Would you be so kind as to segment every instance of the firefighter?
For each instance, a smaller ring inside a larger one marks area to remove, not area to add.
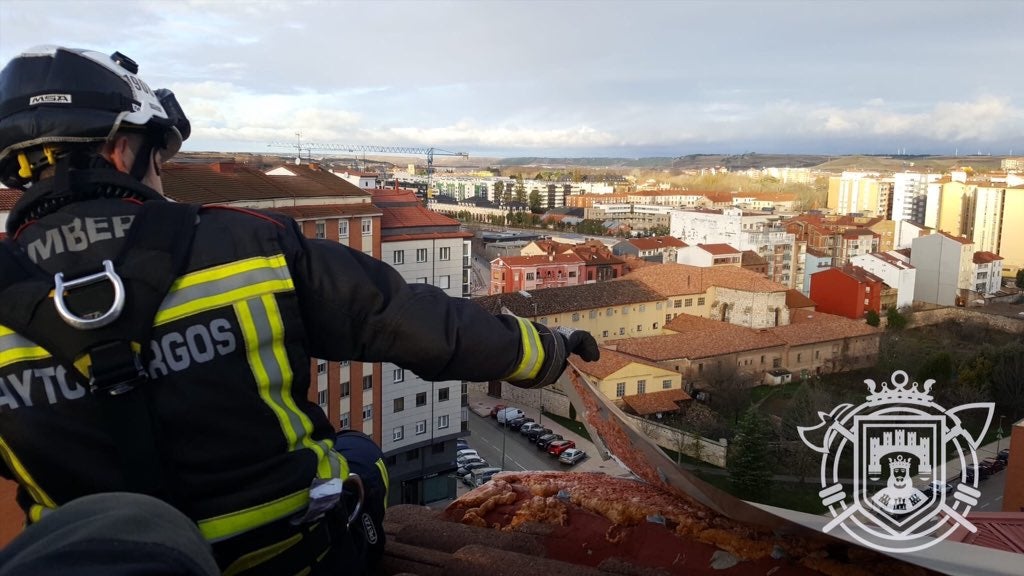
[[[18,499],[31,524],[69,501],[91,494],[123,491],[150,495],[171,504],[196,523],[225,574],[359,573],[368,554],[358,515],[366,511],[378,527],[383,508],[381,489],[388,482],[379,449],[351,434],[337,437],[320,408],[307,400],[310,357],[339,361],[392,362],[429,380],[505,380],[522,387],[546,386],[559,377],[571,352],[589,361],[598,359],[597,344],[588,332],[550,329],[511,315],[491,315],[470,301],[449,297],[431,285],[406,283],[391,267],[341,244],[304,238],[295,222],[279,215],[234,208],[201,207],[167,201],[161,194],[160,165],[174,156],[190,133],[190,123],[170,90],[153,90],[137,76],[138,64],[123,55],[42,45],[17,56],[0,73],[0,178],[5,185],[25,191],[7,219],[7,240],[0,245],[0,472],[19,483]]]

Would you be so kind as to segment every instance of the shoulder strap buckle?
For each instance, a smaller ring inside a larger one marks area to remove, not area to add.
[[[96,345],[89,350],[89,390],[93,395],[102,396],[116,396],[127,393],[148,380],[148,375],[145,371],[141,357],[133,343],[123,340],[119,340]]]
[[[57,273],[54,277],[55,288],[54,295],[54,304],[59,315],[64,322],[76,329],[83,330],[89,330],[104,327],[117,320],[123,310],[125,302],[125,290],[123,282],[114,269],[113,263],[109,260],[103,260],[104,271],[72,280],[65,281],[62,273]],[[107,311],[92,318],[83,318],[70,311],[64,300],[64,291],[68,289],[94,284],[105,279],[109,280],[113,287],[113,302]]]

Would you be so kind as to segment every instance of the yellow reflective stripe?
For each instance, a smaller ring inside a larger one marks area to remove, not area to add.
[[[225,279],[241,273],[262,268],[280,268],[287,269],[287,262],[282,254],[270,256],[261,256],[237,261],[186,274],[175,281],[170,290],[171,292],[201,284]]]
[[[544,361],[544,350],[540,340],[540,336],[536,328],[528,321],[521,318],[516,318],[519,324],[521,337],[522,357],[519,363],[510,375],[504,379],[511,381],[530,380],[536,378]]]
[[[261,397],[270,408],[278,419],[282,431],[287,441],[288,451],[294,450],[297,443],[297,433],[289,424],[287,415],[282,407],[271,397],[271,382],[261,356],[261,343],[248,301],[235,304],[234,309],[239,320],[240,327],[245,345],[247,358]]]
[[[206,311],[233,304],[268,293],[274,293],[294,290],[293,281],[289,278],[282,280],[271,280],[255,284],[248,285],[237,289],[208,296],[187,302],[178,306],[160,310],[155,318],[154,325],[157,326]]]
[[[270,502],[234,512],[203,520],[197,523],[201,532],[208,541],[219,541],[245,532],[253,528],[281,519],[306,507],[309,501],[309,492],[307,488],[302,490],[282,497]]]
[[[303,537],[302,533],[297,533],[286,539],[243,555],[238,558],[234,561],[223,571],[222,576],[232,576],[255,567],[279,555],[301,541]]]
[[[34,504],[30,506],[28,516],[30,523],[37,523],[46,515],[56,510],[56,508],[47,507],[39,504]]]
[[[388,473],[383,459],[378,458],[375,463],[380,473],[383,480],[385,489],[384,500],[384,504],[385,510],[387,507],[388,499],[390,482]]]
[[[2,437],[0,437],[0,455],[3,459],[20,484],[28,491],[34,502],[40,505],[50,508],[56,508],[56,504],[36,482],[20,460]]]
[[[49,358],[51,355],[48,351],[16,333],[8,327],[0,325],[0,369],[15,363]]]

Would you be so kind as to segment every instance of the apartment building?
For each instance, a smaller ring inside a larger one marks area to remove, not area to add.
[[[643,238],[632,238],[621,241],[612,246],[612,252],[615,256],[638,258],[657,263],[676,262],[678,251],[688,245],[673,236],[658,236]]]
[[[639,205],[656,205],[674,207],[678,208],[683,207],[703,207],[709,203],[704,193],[685,190],[670,190],[646,190],[629,193],[626,199],[628,203]]]
[[[585,264],[582,258],[571,252],[533,256],[509,256],[496,258],[490,262],[491,276],[489,294],[506,293],[537,289],[580,285],[585,282]]]
[[[929,187],[929,183],[935,183],[942,178],[942,174],[933,174],[910,172],[900,172],[893,175],[893,195],[891,219],[909,221],[919,225],[934,226],[926,223],[929,202],[933,205],[938,202],[938,187]]]
[[[677,262],[681,264],[703,267],[718,266],[729,266],[740,267],[742,263],[742,251],[726,244],[699,244],[678,250]],[[765,270],[767,270],[767,262],[765,262]]]
[[[916,270],[914,300],[946,306],[953,306],[958,303],[963,304],[967,296],[967,291],[974,287],[974,244],[966,238],[956,237],[943,232],[915,238],[912,243],[910,261]]]
[[[455,484],[447,477],[455,458],[455,439],[468,433],[468,411],[462,381],[428,381],[391,363],[383,363],[381,373],[381,402],[377,410],[382,421],[383,435],[381,444],[393,487],[390,493],[390,503],[427,503],[455,497]],[[382,260],[390,264],[409,283],[431,284],[453,297],[470,297],[471,262],[470,241],[472,233],[461,231],[459,222],[426,209],[411,190],[378,189],[373,191],[373,202],[381,211],[381,240]]]
[[[802,214],[784,221],[786,232],[793,233],[798,242],[805,242],[808,249],[813,249],[828,254],[832,259],[832,266],[844,266],[852,256],[879,251],[881,244],[881,235],[871,228],[886,222],[880,218],[873,218],[848,216],[825,216],[813,214]],[[881,230],[885,230],[892,236],[891,227],[882,226]]]
[[[584,219],[597,220],[615,220],[635,231],[648,231],[655,227],[660,228],[668,227],[673,207],[651,204],[621,203],[596,203],[584,209]]]
[[[791,287],[795,285],[797,266],[795,259],[797,255],[796,237],[780,224],[780,218],[769,215],[745,212],[741,209],[732,207],[721,209],[675,210],[670,214],[670,233],[690,245],[703,244],[727,244],[740,250],[752,250],[767,261],[769,279]]]
[[[894,304],[899,310],[913,305],[916,277],[916,269],[908,262],[898,257],[892,252],[878,252],[876,253],[855,256],[851,259],[851,263],[882,279],[885,284],[896,290],[896,299]]]
[[[847,265],[841,268],[831,268],[814,275],[811,281],[810,299],[816,303],[816,311],[856,319],[862,319],[868,311],[881,312],[881,300],[884,283],[881,278],[857,266]]]
[[[981,296],[998,292],[1002,287],[1002,266],[1003,258],[1000,256],[991,252],[983,251],[974,252],[973,259],[974,268],[972,273],[973,281],[972,291]]]
[[[832,255],[822,250],[809,247],[805,249],[804,262],[804,272],[803,281],[801,285],[801,292],[806,295],[810,294],[810,289],[813,275],[832,267],[833,259]]]
[[[830,177],[828,186],[827,207],[839,215],[856,214],[875,217],[888,218],[890,201],[890,187],[881,181],[878,173],[860,172],[844,172],[839,176]]]

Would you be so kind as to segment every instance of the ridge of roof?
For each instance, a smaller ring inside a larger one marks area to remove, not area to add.
[[[638,303],[657,302],[664,300],[661,295],[640,282],[617,280],[607,282],[531,290],[525,295],[519,292],[498,294],[474,298],[475,302],[493,314],[502,313],[502,308],[506,308],[518,316],[531,318],[569,312]]]

